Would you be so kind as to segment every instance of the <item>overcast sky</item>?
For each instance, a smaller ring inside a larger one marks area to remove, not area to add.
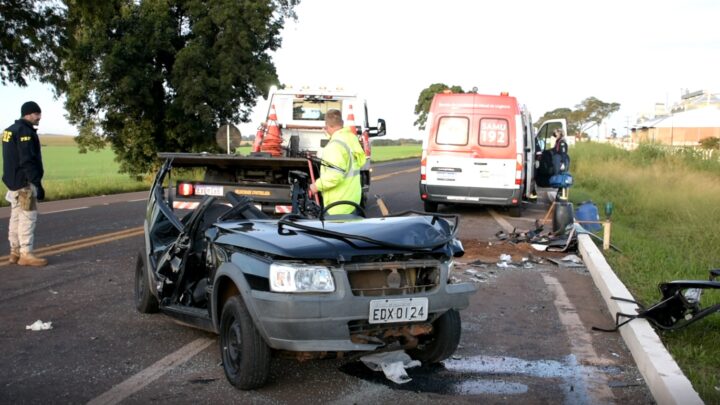
[[[283,47],[273,55],[280,80],[284,84],[338,86],[359,91],[367,99],[371,122],[383,117],[388,123],[388,136],[394,138],[422,136],[413,125],[415,118],[413,111],[420,91],[432,83],[458,85],[467,90],[476,85],[479,93],[495,94],[506,90],[528,107],[536,120],[547,111],[562,107],[573,108],[585,98],[593,96],[603,101],[621,103],[621,108],[599,132],[602,137],[613,128],[623,135],[627,121],[634,122],[637,114],[652,111],[655,103],[672,103],[680,99],[681,89],[720,91],[720,1],[572,0],[459,1],[304,0],[297,8],[298,21],[288,21],[283,32]],[[1,125],[7,126],[19,116],[20,105],[29,98],[37,101],[44,111],[39,133],[77,134],[76,130],[63,119],[62,100],[53,100],[51,90],[34,82],[29,88],[3,87],[0,99]],[[267,103],[260,99],[252,123],[240,126],[243,135],[252,134],[266,113]]]

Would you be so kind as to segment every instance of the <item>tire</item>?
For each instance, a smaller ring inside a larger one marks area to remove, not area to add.
[[[420,342],[417,348],[409,351],[409,355],[414,359],[419,360],[423,363],[437,363],[448,358],[454,353],[458,346],[460,340],[461,330],[461,322],[459,312],[453,309],[451,309],[446,312],[433,323],[433,332],[429,335],[421,338]]]
[[[425,200],[424,202],[423,200],[424,207],[424,211],[427,212],[437,212],[438,208],[438,203]]]
[[[135,278],[134,297],[135,306],[138,311],[142,313],[154,313],[158,312],[159,303],[157,299],[151,292],[147,277],[147,268],[145,262],[144,250],[139,252],[136,264]]]
[[[510,206],[509,209],[509,215],[512,217],[521,217],[522,215],[523,210],[522,203],[521,203],[516,206]]]
[[[270,367],[271,351],[257,330],[244,303],[238,295],[227,300],[222,309],[220,328],[220,347],[223,366],[228,381],[237,388],[244,390],[249,390],[261,387],[266,383],[269,375]]]

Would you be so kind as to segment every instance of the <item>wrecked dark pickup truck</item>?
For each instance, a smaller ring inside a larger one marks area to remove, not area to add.
[[[247,196],[240,196],[227,187],[222,197],[207,196],[192,210],[174,210],[171,202],[174,188],[168,176],[178,155],[165,161],[152,186],[145,219],[145,246],[138,256],[135,277],[135,306],[142,313],[161,312],[186,324],[219,334],[221,358],[226,376],[233,385],[241,389],[262,387],[268,380],[271,356],[278,351],[290,351],[310,357],[320,357],[320,353],[366,352],[397,347],[404,349],[415,359],[431,363],[449,358],[458,346],[461,330],[460,310],[466,308],[476,288],[472,283],[452,283],[450,276],[454,258],[463,255],[462,245],[457,238],[458,216],[410,212],[378,218],[364,218],[363,209],[356,205],[360,215],[327,216],[307,198],[307,173],[289,172],[289,181],[293,186],[293,212],[280,218],[270,218]],[[193,162],[203,169],[201,160],[194,158]]]

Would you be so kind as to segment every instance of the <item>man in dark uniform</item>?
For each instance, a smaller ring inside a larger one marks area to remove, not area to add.
[[[557,128],[553,133],[553,135],[556,139],[555,144],[553,148],[553,164],[554,174],[558,174],[563,173],[569,171],[569,167],[570,161],[568,153],[568,146],[562,129]]]
[[[3,175],[2,179],[8,190],[5,198],[11,203],[11,215],[9,225],[9,233],[10,249],[9,262],[25,266],[43,266],[47,264],[47,260],[33,255],[34,231],[37,219],[37,201],[45,199],[45,192],[41,183],[44,172],[39,139],[35,128],[41,119],[41,109],[37,103],[30,101],[23,104],[21,108],[21,118],[3,132],[2,144],[3,148]]]

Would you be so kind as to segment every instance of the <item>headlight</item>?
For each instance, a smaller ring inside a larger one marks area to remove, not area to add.
[[[272,291],[279,292],[331,292],[335,291],[334,280],[331,271],[328,267],[298,264],[281,264],[273,263],[270,267],[270,286]]]

